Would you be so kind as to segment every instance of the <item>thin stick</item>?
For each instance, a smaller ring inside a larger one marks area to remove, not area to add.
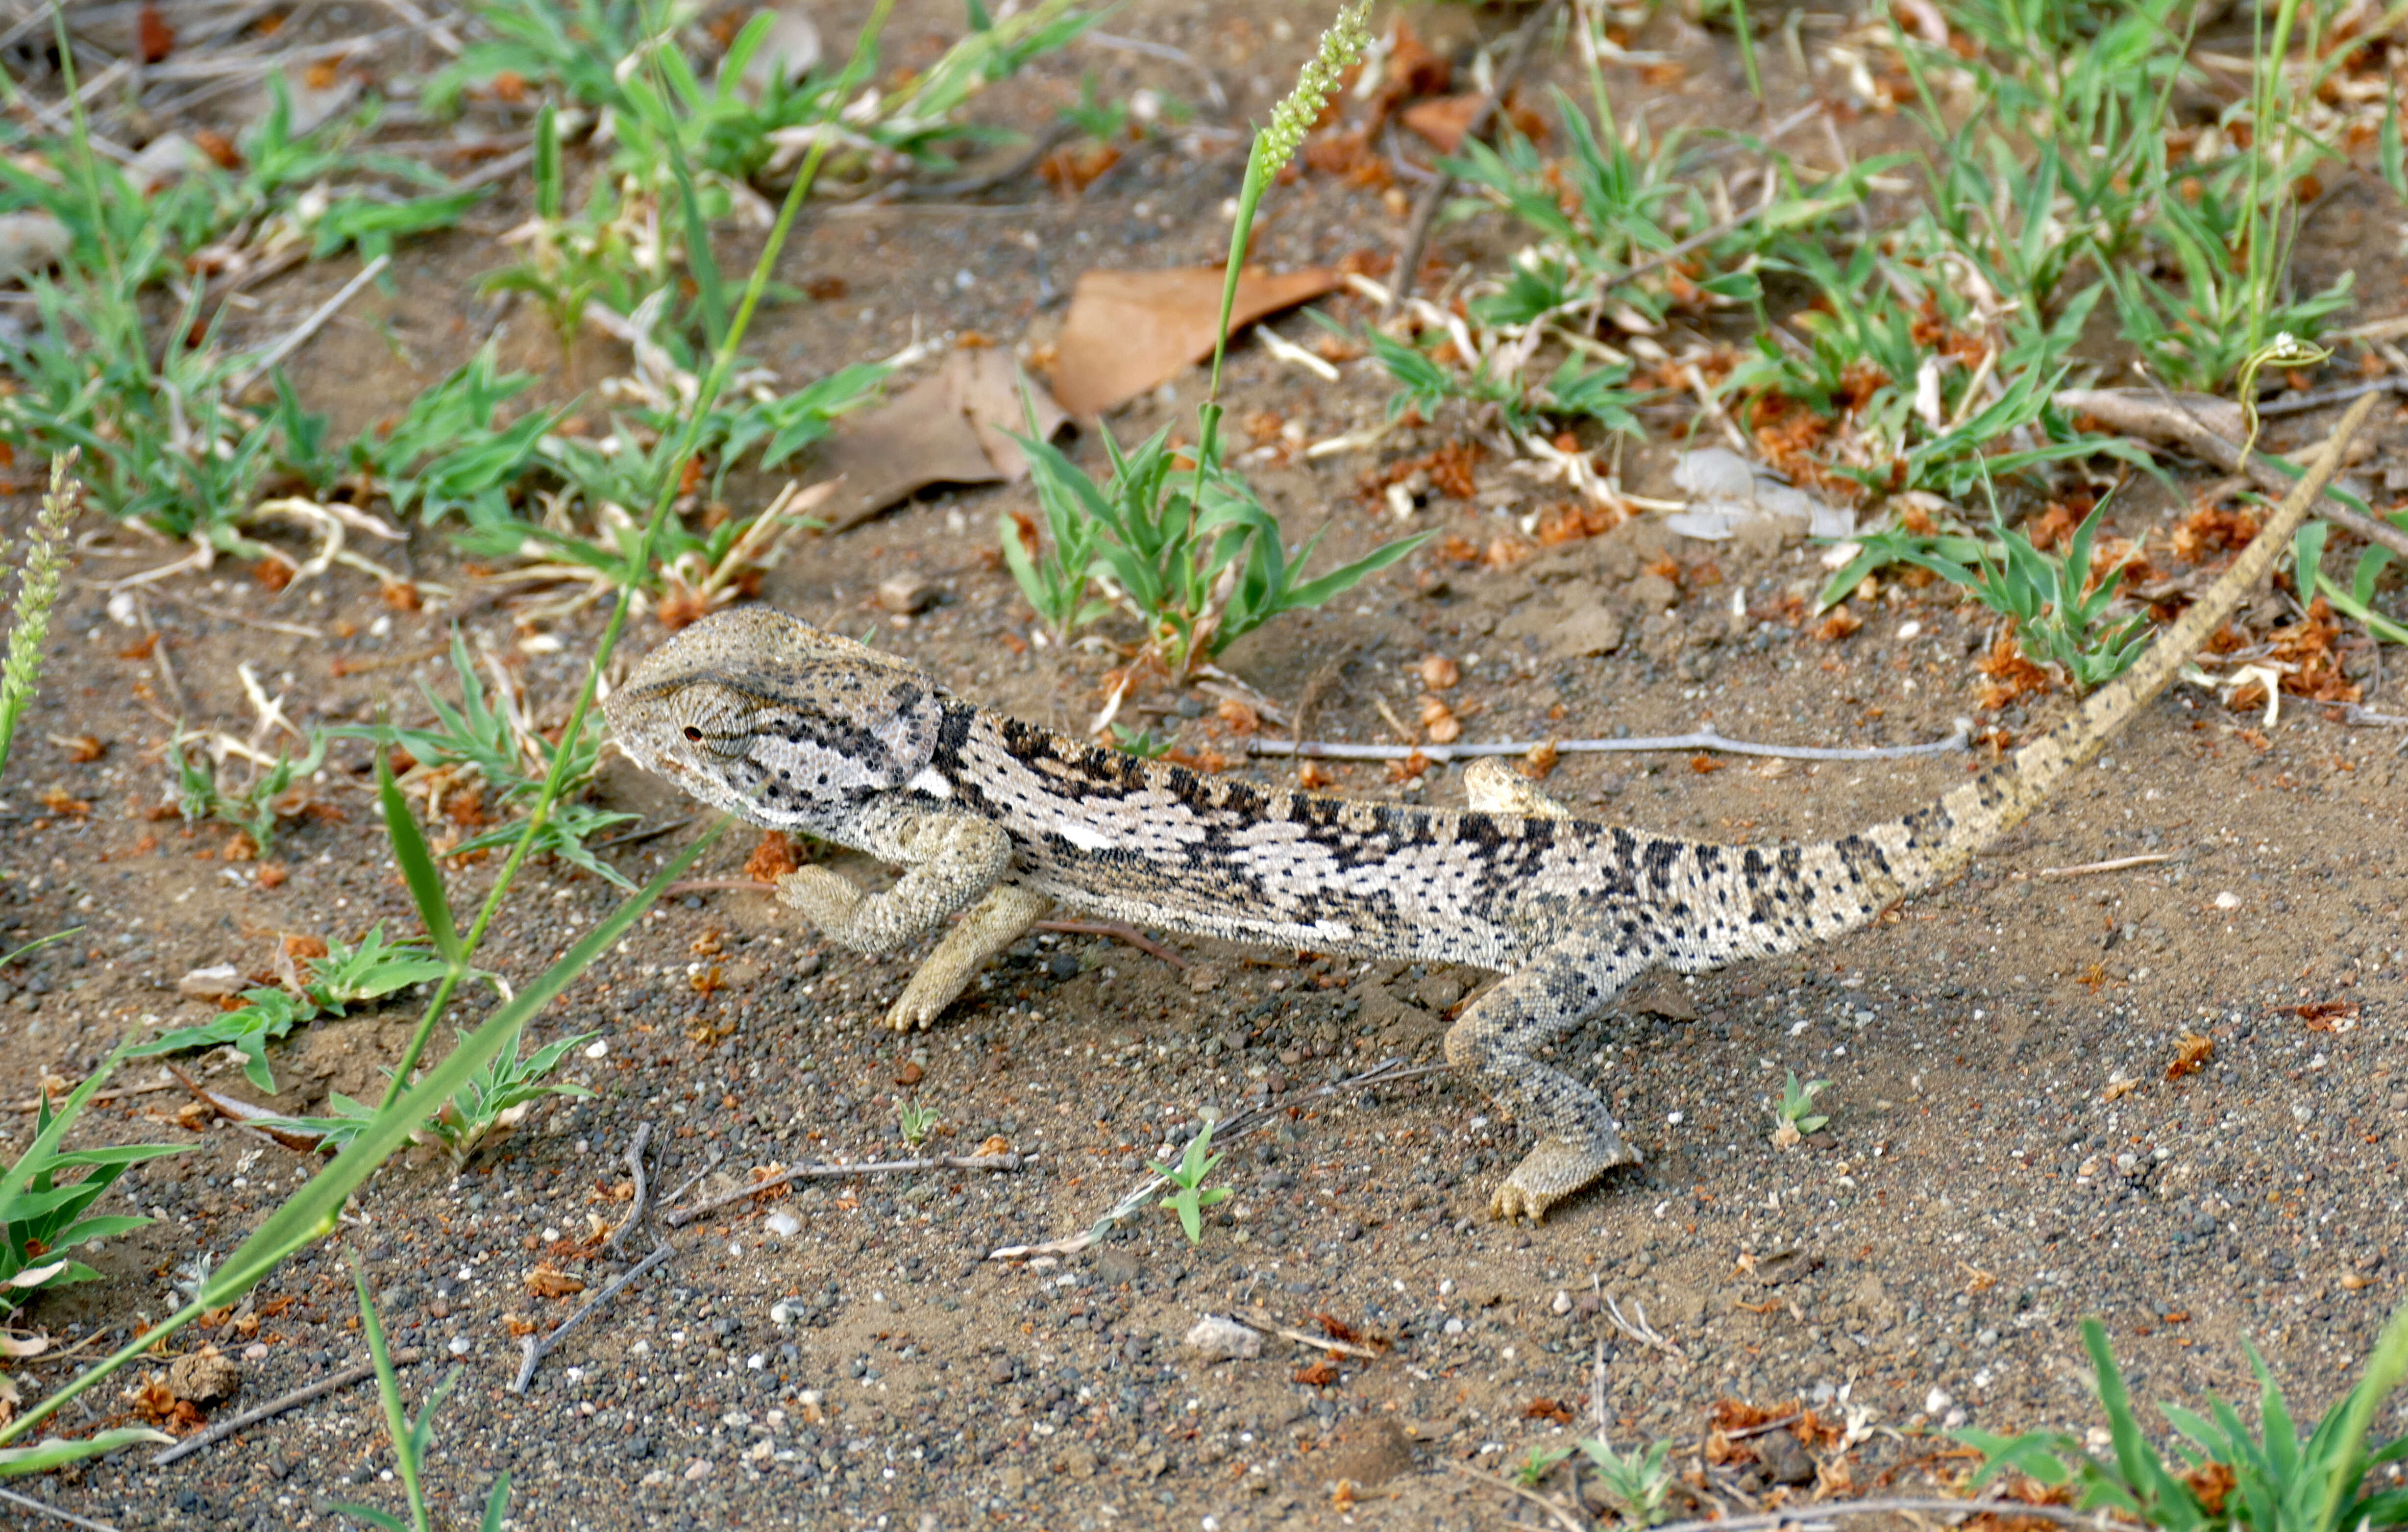
[[[148,1084],[99,1092],[88,1099],[88,1105],[95,1106],[133,1096],[176,1089],[175,1081],[164,1080]],[[4,1110],[20,1112],[38,1111],[42,1104],[42,1097],[10,1104]]]
[[[371,1362],[357,1364],[212,1426],[161,1452],[150,1460],[154,1468],[164,1468],[250,1426],[277,1416],[308,1402],[375,1377],[376,1366]],[[410,1366],[423,1356],[422,1349],[410,1346],[393,1353],[390,1359],[396,1367]]]
[[[2347,724],[2362,726],[2399,727],[2408,726],[2408,716],[2390,714],[2370,709],[2357,704],[2347,704],[2344,721]]]
[[[1643,1304],[1634,1299],[1635,1321],[1625,1316],[1613,1296],[1605,1295],[1605,1306],[1610,1318],[1616,1327],[1627,1337],[1661,1353],[1685,1367],[1689,1359],[1677,1345],[1654,1328],[1647,1319]]]
[[[1692,751],[1706,750],[1734,754],[1805,760],[1854,761],[1896,759],[1962,752],[1971,740],[1971,729],[1961,726],[1946,739],[1924,744],[1892,747],[1833,748],[1769,745],[1730,739],[1711,727],[1685,735],[1602,739],[1497,741],[1447,745],[1394,746],[1326,741],[1252,740],[1248,747],[1250,754],[1323,759],[1381,761],[1408,759],[1416,752],[1428,761],[1441,762],[1487,756],[1521,756],[1549,744],[1559,753]]]
[[[2296,481],[2271,464],[2264,450],[2251,451],[2244,463],[2240,447],[2178,403],[2163,408],[2151,401],[2144,417],[2136,417],[2126,401],[2131,396],[2125,391],[2060,390],[2052,400],[2070,414],[2090,412],[2125,435],[2143,434],[2171,440],[2225,472],[2243,472],[2262,491],[2274,495],[2287,494]],[[2408,557],[2408,535],[2386,522],[2348,508],[2328,490],[2313,513],[2361,537]]]
[[[45,1502],[11,1490],[0,1489],[0,1500],[14,1504],[25,1509],[93,1532],[117,1532],[113,1526],[79,1516],[51,1506]]]
[[[680,1253],[675,1246],[664,1241],[647,1257],[597,1292],[566,1320],[540,1339],[531,1335],[524,1339],[521,1368],[510,1385],[510,1393],[524,1395],[542,1357],[556,1345],[567,1331],[649,1270]]]
[[[695,1186],[722,1164],[724,1158],[724,1151],[715,1146],[703,1167],[692,1176],[676,1190],[661,1200],[666,1204],[674,1204]]]
[[[631,1168],[633,1175],[633,1195],[630,1212],[606,1243],[606,1248],[615,1252],[624,1239],[642,1220],[646,1210],[647,1180],[644,1165],[644,1152],[653,1126],[647,1121],[639,1124],[629,1146],[623,1156]]]
[[[1461,142],[1477,138],[1485,131],[1526,66],[1541,36],[1551,28],[1563,7],[1563,0],[1550,0],[1531,16],[1513,37],[1506,61],[1462,134]],[[1426,187],[1413,212],[1401,251],[1397,278],[1383,313],[1392,312],[1412,294],[1418,267],[1441,205],[1456,184],[1454,176],[1442,172]]]
[[[237,611],[216,609],[177,594],[163,588],[154,587],[144,594],[148,596],[202,613],[212,618],[269,631],[322,641],[326,636],[322,630],[303,624],[252,617]],[[115,589],[111,582],[79,580],[77,584],[88,590],[108,591]]]
[[[1279,1322],[1267,1310],[1256,1310],[1250,1316],[1258,1327],[1275,1336],[1319,1350],[1368,1360],[1378,1360],[1383,1353],[1380,1350],[1324,1335],[1319,1337]]]
[[[1190,966],[1187,961],[1175,952],[1154,941],[1131,926],[1119,923],[1044,920],[1035,923],[1035,929],[1054,933],[1092,935],[1114,938],[1156,957],[1176,968],[1183,970]]]
[[[1533,1489],[1464,1463],[1449,1463],[1449,1467],[1455,1472],[1509,1491],[1542,1508],[1565,1532],[1587,1532],[1584,1525],[1576,1519],[1555,1499],[1540,1494]],[[1718,1526],[1727,1526],[1730,1524],[1710,1524]]]
[[[378,255],[291,331],[265,352],[231,383],[226,397],[238,398],[321,329],[363,288],[391,265],[390,252]]]
[[[931,1156],[897,1161],[867,1162],[851,1165],[817,1162],[797,1166],[737,1190],[688,1207],[664,1212],[662,1222],[678,1228],[707,1213],[796,1181],[810,1179],[841,1179],[846,1177],[953,1168],[1014,1172],[1035,1163],[1037,1157],[1010,1153],[970,1156]]]
[[[2038,875],[2043,877],[2070,877],[2123,870],[2133,867],[2180,860],[2174,853],[2146,853],[2092,863],[2039,869]]]
[[[2408,392],[2408,377],[2388,376],[2300,394],[2288,394],[2257,405],[2257,412],[2261,418],[2304,412],[2352,400],[2369,393],[2388,392]]]
[[[190,709],[167,653],[168,646],[165,637],[158,630],[150,614],[146,601],[137,593],[135,602],[135,608],[141,628],[152,640],[150,656],[166,699],[180,720]]]
[[[1801,1525],[1834,1517],[1910,1512],[1971,1515],[2028,1516],[2070,1526],[2109,1528],[2120,1525],[2101,1512],[2083,1514],[2062,1507],[2009,1500],[1974,1501],[1939,1497],[1899,1497],[1799,1506],[1756,1515],[1674,1523],[1656,1528],[1655,1532],[1769,1532],[1772,1529]]]
[[[1132,1189],[1086,1228],[1064,1238],[1033,1244],[1003,1246],[989,1252],[987,1260],[1016,1260],[1074,1253],[1096,1242],[1114,1224],[1141,1209],[1155,1191],[1168,1183],[1168,1178],[1156,1172]],[[1449,1066],[1410,1066],[1402,1055],[1394,1055],[1361,1074],[1322,1085],[1307,1095],[1317,1097],[1405,1081],[1426,1075],[1452,1072]],[[1259,1128],[1285,1114],[1287,1105],[1264,1103],[1211,1124],[1208,1130],[1224,1142]],[[1184,1158],[1184,1144],[1170,1158]],[[1186,1141],[1192,1144],[1204,1129]]]

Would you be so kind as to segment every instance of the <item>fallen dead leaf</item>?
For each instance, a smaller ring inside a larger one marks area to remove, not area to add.
[[[2358,1002],[2333,1000],[2288,1008],[2300,1018],[2312,1032],[2344,1033],[2353,1029],[2361,1010]]]
[[[1212,351],[1225,275],[1221,267],[1200,266],[1150,271],[1092,270],[1079,278],[1055,351],[1053,379],[1055,397],[1071,415],[1089,419],[1171,379]],[[1230,319],[1231,331],[1332,291],[1340,281],[1335,270],[1312,267],[1275,276],[1252,267],[1241,273]]]
[[[586,1283],[581,1280],[562,1272],[546,1261],[527,1273],[523,1280],[529,1292],[540,1297],[558,1299],[584,1290]]]
[[[1398,116],[1404,126],[1435,146],[1443,154],[1455,154],[1486,96],[1477,92],[1422,101],[1406,107]]]
[[[2213,1057],[2214,1045],[2212,1038],[2199,1034],[2186,1033],[2179,1040],[2175,1057],[2166,1069],[2165,1078],[2170,1081],[2199,1071]]]
[[[765,832],[762,840],[753,850],[742,868],[744,875],[756,881],[772,884],[781,877],[797,870],[801,864],[799,856],[790,838],[783,831],[770,830]]]
[[[1020,376],[1011,356],[996,348],[950,351],[932,375],[876,408],[841,420],[819,449],[811,470],[814,485],[843,479],[820,513],[832,532],[856,524],[931,484],[1011,482],[1025,476],[1028,464],[1010,434],[1025,431]],[[1050,438],[1068,417],[1043,387],[1033,380],[1025,382],[1039,440]]]

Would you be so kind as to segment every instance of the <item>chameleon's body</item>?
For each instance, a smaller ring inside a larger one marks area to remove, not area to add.
[[[1655,966],[1690,974],[1833,938],[1867,923],[1892,901],[1942,881],[2020,821],[2162,688],[2262,576],[2329,473],[2320,468],[2276,511],[2258,538],[2122,679],[2094,694],[2059,726],[1925,809],[1830,842],[1767,849],[1699,843],[1575,817],[1496,766],[1466,772],[1473,807],[1461,810],[1365,802],[1259,787],[1085,744],[955,698],[907,663],[766,609],[738,609],[694,624],[643,660],[606,707],[622,748],[699,799],[757,824],[809,832],[906,867],[893,890],[871,896],[823,867],[781,879],[780,898],[855,951],[888,952],[963,912],[891,1010],[896,1027],[928,1024],[991,958],[1058,902],[1154,928],[1277,947],[1471,965],[1506,974],[1448,1032],[1446,1057],[1478,1075],[1541,1139],[1494,1196],[1497,1213],[1535,1217],[1612,1166],[1635,1161],[1602,1099],[1536,1054]]]

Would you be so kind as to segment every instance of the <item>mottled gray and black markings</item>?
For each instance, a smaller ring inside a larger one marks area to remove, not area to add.
[[[2375,399],[2368,395],[2344,419],[2329,451],[2231,566],[2121,680],[2091,695],[2073,717],[1927,808],[1832,841],[1769,850],[1690,842],[1577,818],[1367,803],[1267,789],[1105,750],[954,700],[904,662],[764,609],[734,609],[688,628],[645,660],[607,709],[623,749],[707,802],[766,826],[803,829],[911,868],[889,895],[865,897],[822,868],[782,880],[781,895],[863,947],[906,939],[968,910],[920,977],[940,970],[925,1017],[943,1008],[975,966],[1026,927],[1048,899],[1158,929],[1308,950],[1467,964],[1507,972],[1449,1031],[1447,1056],[1479,1075],[1542,1139],[1497,1194],[1497,1211],[1533,1216],[1629,1156],[1600,1098],[1536,1057],[1540,1047],[1598,1011],[1649,966],[1692,973],[1828,939],[1871,922],[1885,906],[1950,877],[2022,819],[2167,684],[2263,574],[2324,487]]]

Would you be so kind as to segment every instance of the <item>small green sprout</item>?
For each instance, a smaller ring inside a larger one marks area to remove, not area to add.
[[[1512,1480],[1519,1486],[1530,1489],[1538,1488],[1555,1468],[1571,1455],[1573,1449],[1569,1447],[1554,1448],[1533,1445],[1525,1456],[1512,1469]]]
[[[1598,1470],[1607,1501],[1628,1524],[1641,1527],[1656,1526],[1666,1519],[1666,1503],[1673,1479],[1668,1462],[1670,1442],[1659,1441],[1643,1452],[1620,1453],[1602,1439],[1583,1439],[1579,1444]]]
[[[906,1144],[915,1151],[921,1148],[941,1120],[940,1110],[933,1104],[907,1100],[897,1107],[898,1126]]]
[[[1190,1244],[1201,1244],[1200,1212],[1230,1197],[1234,1194],[1226,1187],[1205,1187],[1203,1183],[1226,1155],[1210,1151],[1213,1126],[1210,1121],[1186,1146],[1177,1167],[1150,1163],[1149,1168],[1168,1181],[1178,1189],[1157,1205],[1175,1211]]]
[[[1784,1070],[1785,1080],[1782,1100],[1776,1110],[1778,1123],[1774,1141],[1785,1148],[1828,1124],[1828,1116],[1813,1110],[1819,1096],[1831,1083],[1828,1080],[1816,1080],[1801,1083],[1793,1070]]]

